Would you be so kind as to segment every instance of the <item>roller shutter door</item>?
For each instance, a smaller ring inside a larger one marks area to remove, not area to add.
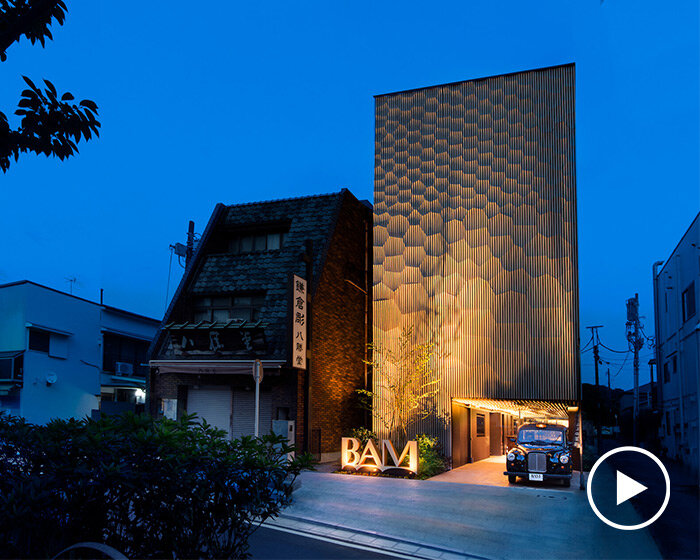
[[[232,438],[239,438],[246,435],[254,435],[255,401],[255,391],[233,391],[233,417]],[[272,425],[272,403],[271,392],[260,392],[259,431],[260,435],[266,435],[271,431]]]
[[[228,387],[206,387],[196,388],[190,387],[188,391],[187,400],[187,411],[191,414],[197,414],[200,419],[205,419],[210,424],[220,429],[224,430],[229,438],[231,433],[231,416],[232,406],[231,389]]]

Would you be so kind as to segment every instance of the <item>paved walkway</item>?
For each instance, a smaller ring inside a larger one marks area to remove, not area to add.
[[[513,486],[509,484],[508,479],[504,474],[506,460],[505,456],[493,456],[484,460],[464,465],[431,478],[430,481],[462,483],[504,487]],[[563,487],[559,481],[532,482],[519,478],[515,486],[524,486],[549,490],[579,491],[579,471],[574,471],[570,488]]]
[[[437,558],[479,557],[493,559],[552,558],[557,560],[579,558],[661,558],[647,530],[628,532],[610,528],[595,517],[588,504],[585,492],[556,490],[523,486],[501,487],[470,484],[353,476],[321,473],[303,473],[301,487],[295,494],[295,500],[277,523],[301,522],[309,534],[336,531],[335,536],[350,541],[363,534],[378,546],[385,546],[398,552],[397,543],[433,551]],[[639,516],[629,502],[620,506],[631,522],[638,522]],[[611,471],[604,476],[614,493],[615,480]],[[417,550],[407,554],[429,558],[428,554]],[[385,538],[394,544],[383,543]]]

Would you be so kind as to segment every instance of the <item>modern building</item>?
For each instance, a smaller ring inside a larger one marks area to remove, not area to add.
[[[438,388],[427,414],[416,414],[411,434],[424,432],[438,436],[454,466],[502,454],[517,424],[528,418],[568,424],[571,439],[578,437],[580,382],[575,153],[574,68],[572,64],[376,96],[375,102],[374,311],[373,344],[392,348],[404,328],[412,326],[415,343],[432,343],[440,356],[434,360]],[[375,429],[391,437],[382,421],[393,413],[392,395],[386,384],[390,372],[374,371]]]
[[[111,413],[133,410],[144,403],[147,371],[147,351],[159,324],[157,320],[78,297],[27,280],[0,285],[0,409],[25,418],[32,423],[45,423],[51,419],[90,416],[98,412]]]
[[[670,457],[682,462],[698,473],[700,433],[699,429],[700,357],[700,316],[697,309],[697,303],[700,298],[700,213],[693,221],[665,263],[659,262],[654,264],[653,276],[655,300],[656,359],[661,417],[661,443],[663,451]]]
[[[151,411],[175,417],[195,413],[231,436],[254,435],[255,385],[253,367],[260,360],[264,374],[259,389],[259,434],[269,433],[275,421],[282,421],[299,449],[307,449],[324,461],[339,457],[341,438],[363,423],[363,416],[354,390],[366,388],[366,344],[370,335],[371,307],[368,294],[370,267],[371,204],[358,200],[346,189],[333,194],[229,206],[217,204],[169,307],[151,353]]]

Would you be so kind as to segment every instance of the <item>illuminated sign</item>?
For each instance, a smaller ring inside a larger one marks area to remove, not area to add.
[[[381,452],[373,440],[369,439],[364,449],[360,453],[361,443],[358,438],[342,438],[341,443],[341,468],[352,467],[358,469],[365,467],[374,467],[383,472],[389,469],[394,469],[398,468],[417,473],[418,469],[418,448],[417,441],[413,440],[408,442],[399,456],[390,440],[381,440]],[[402,464],[407,457],[408,466]]]
[[[291,314],[292,326],[292,367],[299,369],[305,369],[307,360],[306,358],[307,338],[307,281],[297,275],[293,275],[292,280],[292,310]]]

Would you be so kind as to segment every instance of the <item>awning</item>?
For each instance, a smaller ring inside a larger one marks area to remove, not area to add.
[[[176,323],[169,323],[164,325],[163,329],[169,331],[194,330],[222,330],[226,329],[245,330],[264,329],[269,325],[261,321],[249,321],[234,319],[227,321],[219,321],[213,322],[207,321]]]
[[[158,374],[176,373],[191,374],[236,374],[240,375],[245,374],[252,375],[254,360],[151,360],[149,363],[150,367],[156,367]],[[265,373],[274,373],[275,370],[279,370],[286,362],[278,360],[261,360]]]
[[[101,373],[101,387],[122,388],[136,388],[145,389],[146,385],[146,379],[144,378],[119,376],[106,373]]]

